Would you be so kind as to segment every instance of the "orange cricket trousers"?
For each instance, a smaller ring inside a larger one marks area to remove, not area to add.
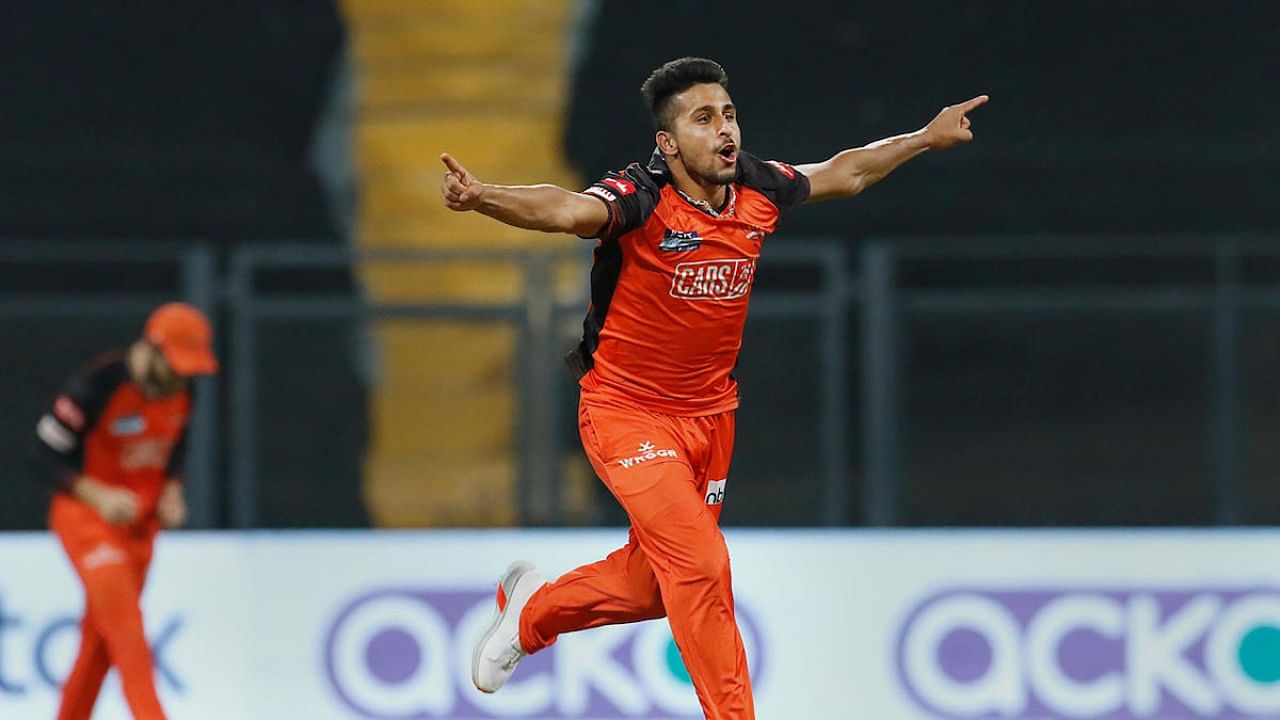
[[[125,698],[135,720],[164,720],[165,716],[158,699],[154,682],[152,658],[144,633],[140,601],[158,527],[155,522],[146,522],[139,528],[113,526],[105,521],[89,505],[63,494],[57,494],[50,510],[50,527],[60,540],[85,590],[85,612],[81,625],[81,642],[78,655],[64,686],[58,720],[89,720],[103,681],[110,667],[115,666],[120,676]]]
[[[628,544],[599,562],[579,567],[540,589],[531,597],[521,615],[520,640],[525,650],[533,653],[552,644],[560,634],[601,626],[666,617],[707,719],[714,720],[747,720],[755,717],[744,646],[735,620],[728,550],[718,524],[734,439],[735,420],[733,411],[705,417],[678,417],[651,412],[584,391],[579,405],[579,428],[584,448],[596,472],[627,513],[631,522]]]

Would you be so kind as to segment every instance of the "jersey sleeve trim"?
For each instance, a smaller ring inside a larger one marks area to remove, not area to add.
[[[744,185],[760,192],[783,213],[787,212],[805,202],[809,197],[811,188],[808,177],[789,164],[777,160],[764,161],[753,155],[743,152],[739,161],[738,181]]]
[[[664,165],[656,165],[652,159],[647,167],[634,162],[621,171],[611,172],[581,192],[603,201],[610,212],[608,220],[593,237],[603,241],[613,240],[643,225],[653,213],[660,199],[661,187],[668,182]]]
[[[75,373],[55,401],[50,411],[41,416],[36,425],[35,459],[38,468],[54,485],[64,485],[84,471],[84,439],[94,429],[110,398],[128,376],[123,357],[109,356]]]

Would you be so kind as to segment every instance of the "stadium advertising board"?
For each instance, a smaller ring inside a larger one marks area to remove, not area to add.
[[[737,531],[729,533],[740,620],[751,664],[760,717],[860,717],[890,720],[985,718],[1280,718],[1280,563],[1280,532],[928,532]],[[624,530],[579,532],[179,533],[161,539],[144,603],[161,696],[173,717],[263,720],[304,717],[325,720],[541,718],[700,718],[696,700],[665,622],[651,622],[566,635],[551,649],[527,659],[509,686],[493,697],[472,690],[467,667],[473,641],[491,612],[491,585],[510,559],[529,556],[552,576],[602,555],[625,540]],[[54,540],[43,534],[0,534],[0,719],[52,718],[60,682],[75,654],[80,592]],[[129,719],[116,681],[110,678],[96,719]]]

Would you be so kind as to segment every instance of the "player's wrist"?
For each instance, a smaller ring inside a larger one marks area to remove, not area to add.
[[[908,134],[908,141],[917,145],[921,151],[925,151],[937,149],[941,144],[939,135],[929,125],[912,133]]]
[[[72,496],[89,504],[96,506],[101,496],[102,486],[91,478],[83,475],[74,479],[70,485],[70,488]]]

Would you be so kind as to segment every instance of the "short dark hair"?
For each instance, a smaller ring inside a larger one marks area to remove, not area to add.
[[[657,129],[669,130],[673,119],[671,112],[672,98],[697,84],[716,83],[728,90],[728,76],[719,64],[709,59],[693,57],[685,57],[670,61],[653,71],[643,84],[640,90],[645,98]]]

